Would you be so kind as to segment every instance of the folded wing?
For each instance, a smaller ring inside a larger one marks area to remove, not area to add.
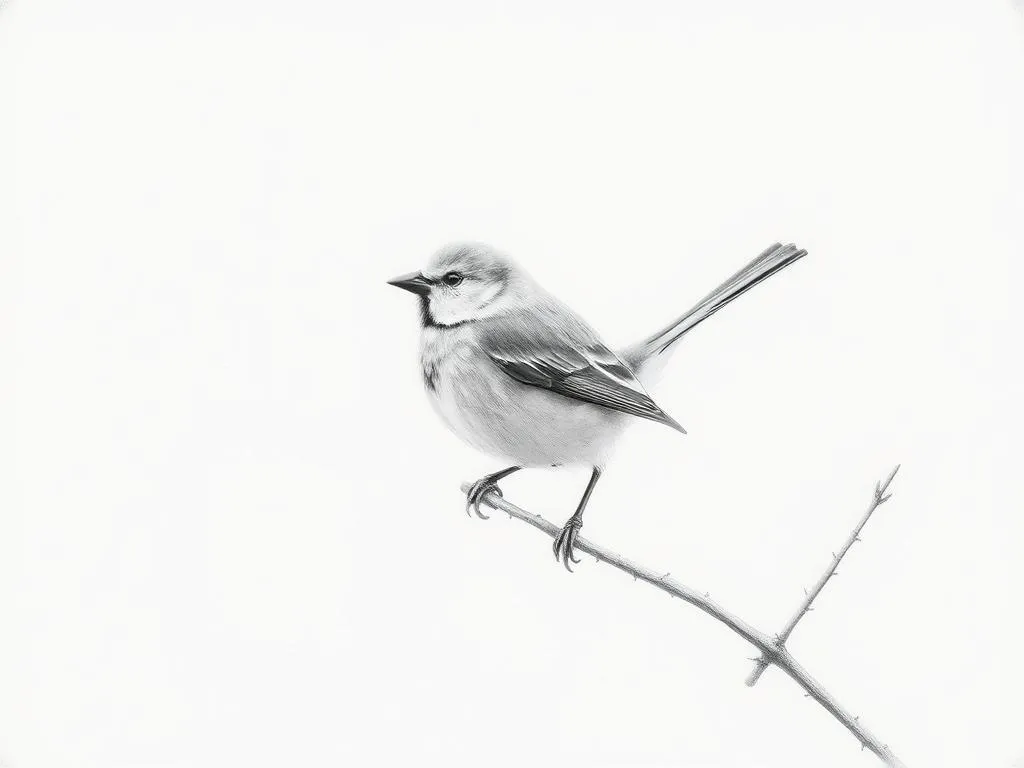
[[[546,389],[560,395],[661,423],[685,433],[684,429],[652,400],[629,367],[601,342],[594,331],[581,320],[562,308],[546,308],[531,314],[507,318],[486,328],[481,341],[491,360],[510,377],[524,384]]]

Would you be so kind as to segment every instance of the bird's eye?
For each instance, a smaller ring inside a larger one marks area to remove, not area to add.
[[[453,287],[458,286],[463,280],[463,276],[457,272],[449,272],[443,276],[443,280],[446,285]]]

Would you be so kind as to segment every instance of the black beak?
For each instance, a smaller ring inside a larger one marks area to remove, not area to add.
[[[389,281],[388,284],[392,285],[422,296],[429,295],[431,288],[431,283],[420,272],[415,272],[395,278]]]

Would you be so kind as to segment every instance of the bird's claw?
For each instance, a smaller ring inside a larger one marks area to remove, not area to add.
[[[473,512],[481,519],[489,519],[489,515],[484,514],[480,509],[480,504],[484,495],[490,492],[494,492],[499,497],[504,496],[496,483],[487,476],[473,483],[467,493],[466,508],[466,513],[471,516]]]
[[[582,526],[582,520],[574,516],[568,520],[554,540],[553,551],[556,561],[561,561],[569,572],[572,572],[571,564],[577,564],[581,561],[574,557],[574,551],[579,531]]]

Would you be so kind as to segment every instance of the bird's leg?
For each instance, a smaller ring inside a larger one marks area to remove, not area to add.
[[[512,466],[484,477],[474,482],[467,493],[466,510],[468,516],[473,510],[480,519],[489,519],[488,515],[483,514],[480,510],[480,505],[483,495],[491,490],[499,496],[503,495],[496,482],[521,469],[521,466]]]
[[[556,560],[562,561],[568,571],[572,571],[570,563],[579,563],[580,561],[574,557],[573,550],[578,537],[578,533],[583,523],[582,516],[591,494],[601,474],[601,468],[594,467],[590,479],[576,510],[563,527],[560,533],[555,537],[553,549]]]

